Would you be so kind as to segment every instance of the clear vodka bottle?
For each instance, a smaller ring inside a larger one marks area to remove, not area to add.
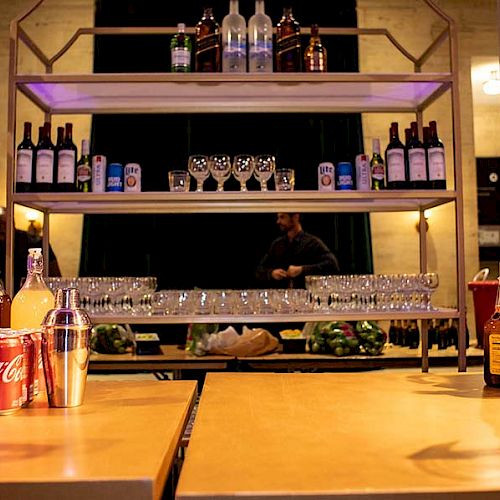
[[[273,27],[272,22],[269,16],[265,14],[264,0],[256,0],[255,5],[255,14],[249,20],[248,26],[249,46],[249,72],[273,72]]]
[[[247,57],[246,24],[244,17],[239,14],[238,7],[238,0],[230,0],[230,13],[224,17],[222,24],[223,56],[223,61],[222,68],[223,72],[246,72],[247,68],[246,61]]]

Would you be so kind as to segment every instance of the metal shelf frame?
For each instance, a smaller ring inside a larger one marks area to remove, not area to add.
[[[45,0],[37,0],[29,9],[12,21],[10,28],[9,84],[8,92],[6,278],[7,289],[12,295],[14,215],[14,204],[18,203],[41,210],[44,214],[44,254],[48,255],[50,213],[158,213],[221,212],[227,210],[238,212],[261,212],[298,210],[309,212],[359,212],[418,211],[420,215],[420,272],[427,271],[427,247],[424,210],[445,203],[453,203],[455,208],[456,240],[457,312],[445,317],[459,317],[458,371],[466,371],[465,324],[466,304],[463,197],[457,30],[455,23],[433,0],[421,0],[447,25],[420,56],[413,55],[387,29],[345,28],[321,28],[324,35],[384,36],[414,67],[414,73],[392,74],[373,74],[351,73],[239,75],[215,74],[94,74],[66,75],[54,73],[54,65],[82,35],[170,35],[176,32],[176,27],[84,28],[77,30],[57,53],[50,57],[41,50],[21,25]],[[450,92],[452,105],[454,176],[454,191],[399,191],[383,193],[336,193],[328,194],[308,192],[280,193],[177,193],[150,193],[109,195],[51,194],[16,194],[14,170],[17,92],[25,94],[44,113],[47,121],[55,114],[178,112],[348,112],[414,112],[421,133],[423,125],[423,111],[446,92]],[[423,66],[443,43],[447,43],[449,51],[449,71],[444,73],[423,73]],[[19,71],[18,50],[22,42],[41,63],[46,71],[41,74],[23,74]],[[428,371],[427,334],[427,317],[422,317],[422,371]],[[201,318],[179,317],[179,322],[196,321]],[[301,320],[300,316],[288,316],[282,320]]]

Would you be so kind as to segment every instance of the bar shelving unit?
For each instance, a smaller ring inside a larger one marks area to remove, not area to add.
[[[420,219],[419,242],[421,272],[427,271],[427,247],[424,210],[451,202],[454,207],[456,234],[456,250],[457,308],[415,313],[349,313],[248,316],[192,316],[96,317],[95,320],[156,324],[161,323],[214,322],[232,321],[246,323],[265,322],[371,319],[422,319],[422,371],[428,371],[427,327],[430,318],[459,318],[458,371],[466,371],[465,324],[466,287],[465,282],[463,204],[461,163],[460,114],[458,91],[458,54],[455,23],[431,0],[423,0],[447,25],[419,57],[414,56],[385,29],[347,28],[321,28],[324,35],[364,35],[385,36],[401,54],[414,64],[414,73],[348,73],[196,74],[145,73],[135,74],[56,74],[53,66],[81,36],[171,34],[177,32],[175,27],[147,28],[80,28],[53,57],[46,56],[21,26],[23,20],[32,14],[45,0],[37,0],[33,6],[11,23],[9,85],[7,172],[7,237],[6,280],[8,289],[12,294],[14,203],[41,210],[44,215],[44,252],[47,256],[51,213],[105,214],[154,213],[215,213],[230,210],[235,213],[288,211],[315,212],[418,212]],[[424,190],[372,192],[342,192],[322,193],[314,191],[274,192],[175,193],[165,192],[123,193],[15,193],[15,143],[17,96],[23,94],[46,115],[48,122],[53,115],[75,114],[124,113],[317,112],[412,113],[422,129],[424,110],[444,94],[451,93],[453,132],[454,190]],[[442,44],[449,44],[449,71],[429,74],[423,71],[424,64]],[[24,74],[19,71],[18,51],[21,43],[44,65],[45,73]]]

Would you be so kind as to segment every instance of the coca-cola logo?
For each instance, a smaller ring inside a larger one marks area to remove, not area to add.
[[[13,382],[17,382],[22,380],[23,370],[23,355],[19,353],[16,357],[9,361],[0,361],[0,368],[1,382],[7,384]]]

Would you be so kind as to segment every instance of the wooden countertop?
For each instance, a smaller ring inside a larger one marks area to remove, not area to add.
[[[49,408],[45,401],[36,401],[33,406],[19,411],[12,415],[0,417],[0,498],[29,500],[54,499],[80,500],[85,499],[127,500],[160,498],[167,477],[196,395],[196,383],[192,381],[130,381],[126,382],[88,381],[84,404],[80,407],[63,409]]]
[[[326,498],[358,500],[368,498],[393,500],[404,496],[406,500],[500,498],[500,390],[485,388],[481,373],[450,373],[434,374],[384,372],[307,374],[303,373],[211,373],[207,375],[195,424],[177,490],[177,499],[225,499],[229,496],[250,498]]]

